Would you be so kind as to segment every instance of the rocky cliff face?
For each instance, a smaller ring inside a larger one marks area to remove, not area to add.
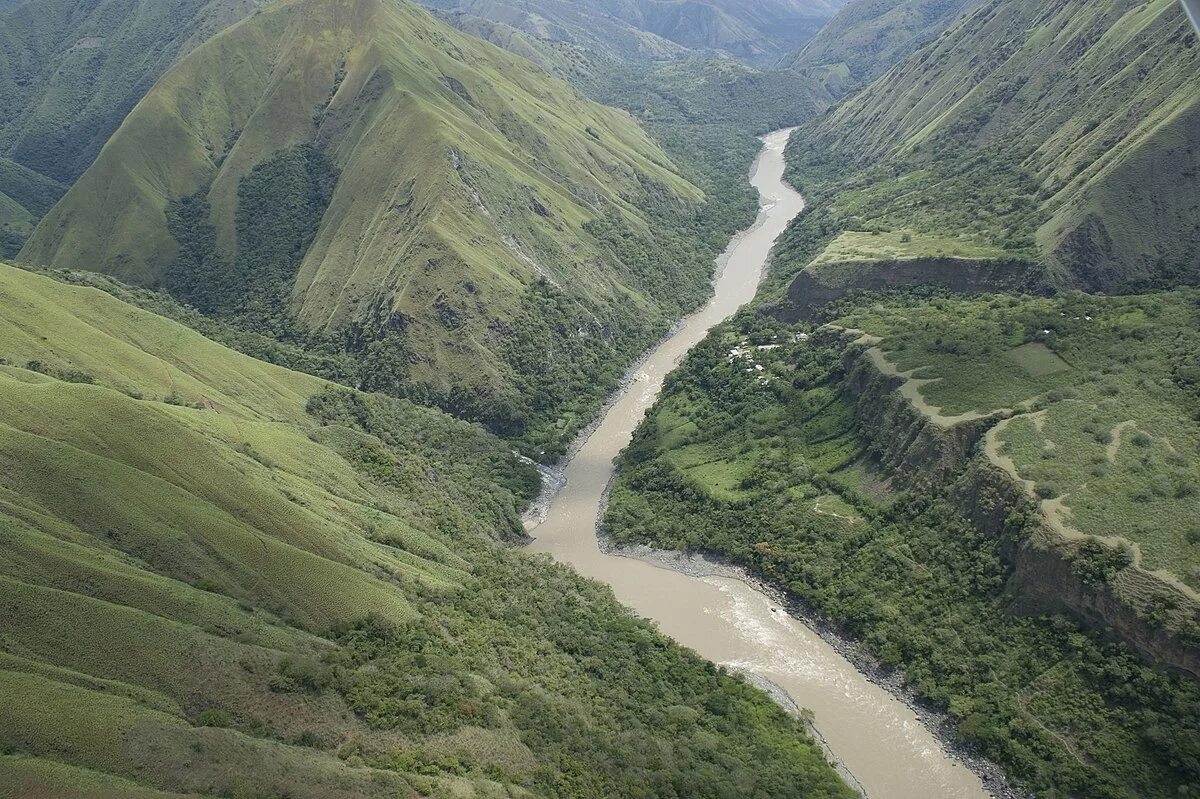
[[[856,398],[855,417],[860,426],[869,453],[903,485],[912,485],[917,478],[931,479],[940,484],[950,481],[966,467],[979,441],[996,420],[991,417],[945,428],[932,424],[897,391],[904,379],[882,373],[871,359],[864,356],[861,344],[847,348],[845,359],[845,388]]]
[[[928,419],[898,392],[903,379],[882,373],[860,343],[846,348],[844,388],[855,403],[855,416],[861,426],[869,454],[901,485],[912,487],[923,479],[951,489],[966,516],[981,530],[999,537],[1003,554],[1014,569],[1009,584],[1015,612],[1037,614],[1057,611],[1072,614],[1087,626],[1104,631],[1125,642],[1149,663],[1200,677],[1200,648],[1188,628],[1194,630],[1199,608],[1167,578],[1130,563],[1099,577],[1093,563],[1097,557],[1111,561],[1112,552],[1090,540],[1067,540],[1048,528],[1031,497],[1003,470],[990,463],[979,446],[986,433],[1001,417],[997,415],[944,427]]]
[[[1177,593],[1156,575],[1134,566],[1123,569],[1109,581],[1090,583],[1081,578],[1077,568],[1079,548],[1044,529],[1038,529],[1031,537],[1006,554],[1015,567],[1011,585],[1015,598],[1014,609],[1024,613],[1071,612],[1088,626],[1110,632],[1130,646],[1147,662],[1200,678],[1200,648],[1166,624],[1147,618],[1147,598]],[[1181,605],[1187,598],[1177,594]]]
[[[1002,259],[965,259],[948,257],[936,258],[925,257],[902,260],[850,262],[837,264],[836,269],[804,270],[793,279],[784,302],[771,310],[771,314],[786,321],[798,321],[812,318],[819,309],[853,291],[876,290],[915,285],[938,286],[955,292],[1000,291],[1023,291],[1037,294],[1045,290],[1040,267],[1025,261]]]

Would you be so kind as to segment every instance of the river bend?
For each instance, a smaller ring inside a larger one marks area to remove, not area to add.
[[[530,548],[573,566],[581,574],[610,584],[618,599],[644,617],[654,620],[662,632],[713,661],[757,676],[781,688],[798,705],[813,710],[816,728],[832,753],[872,799],[981,799],[988,795],[978,777],[948,753],[905,703],[868,679],[809,627],[786,613],[775,601],[746,583],[732,577],[697,577],[647,561],[601,552],[595,528],[616,457],[659,394],[665,377],[707,332],[753,298],[773,244],[788,224],[804,207],[804,199],[783,182],[783,152],[790,130],[764,136],[764,146],[750,179],[761,195],[760,214],[754,226],[735,237],[719,262],[712,300],[686,319],[648,357],[565,467],[565,482],[548,507],[544,520],[530,532],[536,538]]]

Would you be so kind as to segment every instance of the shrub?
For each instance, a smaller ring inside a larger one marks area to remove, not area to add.
[[[1054,485],[1050,483],[1040,483],[1035,486],[1034,492],[1040,499],[1054,499],[1060,495],[1059,489]]]
[[[201,712],[197,718],[197,725],[204,727],[212,727],[221,728],[229,726],[229,721],[228,716],[224,711],[214,708],[210,708]]]

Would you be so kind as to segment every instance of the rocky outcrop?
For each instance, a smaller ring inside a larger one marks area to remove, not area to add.
[[[881,371],[877,359],[870,356],[870,344],[853,333],[839,332],[846,340],[844,389],[855,404],[855,411],[869,454],[902,486],[915,487],[923,480],[948,489],[976,528],[999,538],[1002,553],[1013,568],[1009,586],[1014,613],[1070,613],[1087,626],[1120,639],[1151,664],[1200,678],[1200,611],[1194,601],[1166,576],[1145,570],[1135,562],[1113,568],[1101,577],[1093,562],[1096,557],[1110,561],[1121,554],[1086,536],[1069,540],[1048,527],[1035,502],[1014,477],[988,460],[980,446],[988,430],[1009,414],[1003,412],[946,426],[937,424],[900,393],[906,378]]]
[[[853,291],[874,290],[920,285],[935,286],[955,292],[968,293],[983,291],[1019,291],[1042,294],[1045,290],[1041,266],[1018,259],[965,259],[945,257],[930,257],[886,261],[845,262],[802,271],[793,280],[788,289],[785,301],[769,310],[771,315],[789,322],[811,319],[826,305]]]
[[[1081,577],[1077,568],[1078,542],[1067,541],[1044,528],[1039,528],[1033,535],[1006,554],[1014,568],[1011,586],[1015,600],[1014,610],[1028,613],[1069,612],[1090,627],[1112,634],[1133,648],[1147,662],[1200,678],[1200,647],[1179,632],[1177,627],[1165,620],[1149,617],[1155,597],[1174,597],[1174,616],[1189,613],[1188,600],[1156,575],[1135,566],[1126,567],[1108,581],[1088,582]],[[1189,614],[1196,616],[1194,604]]]
[[[946,482],[963,469],[983,436],[998,418],[991,416],[944,428],[934,424],[900,393],[905,377],[885,373],[878,368],[875,360],[867,356],[864,343],[848,347],[845,357],[845,387],[855,398],[855,416],[863,435],[869,454],[887,469],[901,485],[911,485],[916,478],[931,479],[938,483]]]

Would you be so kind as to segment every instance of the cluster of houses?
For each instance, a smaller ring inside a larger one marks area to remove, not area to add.
[[[774,343],[754,345],[750,343],[748,339],[744,339],[736,346],[729,351],[727,360],[730,364],[740,360],[745,364],[744,371],[752,374],[760,385],[768,385],[773,378],[766,373],[766,367],[758,361],[759,353],[774,351],[782,345],[777,342],[778,336],[773,336]],[[794,343],[807,341],[810,336],[806,333],[796,333],[791,337]]]

